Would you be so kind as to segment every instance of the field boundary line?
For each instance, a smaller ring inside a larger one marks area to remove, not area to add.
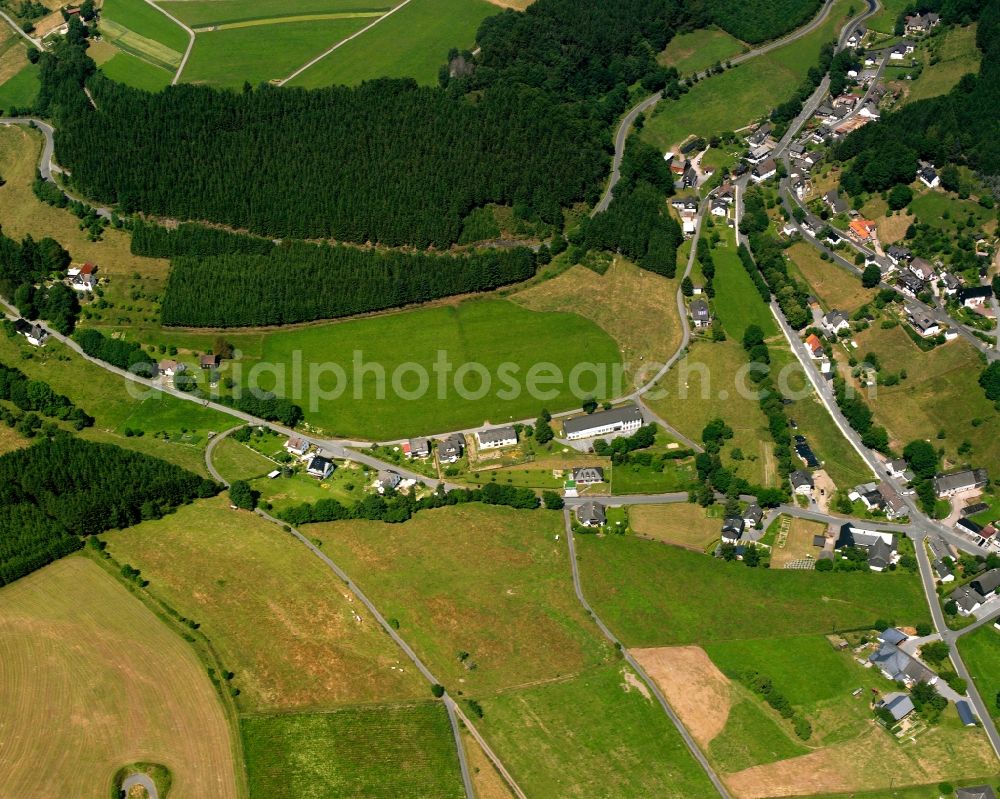
[[[145,0],[146,3],[170,19],[188,33],[189,39],[189,43],[183,55],[172,80],[170,85],[176,85],[179,81],[181,75],[185,67],[195,43],[196,35],[193,29],[172,14],[168,11],[158,5],[152,0]]]
[[[323,59],[345,44],[360,36],[411,2],[411,0],[404,0],[392,8],[369,24],[356,32],[334,44],[333,46],[314,58],[285,78],[277,81],[277,85],[283,86],[289,81],[293,79]],[[152,3],[152,0],[145,1]]]
[[[338,12],[307,14],[284,17],[271,17],[258,19],[234,21],[202,26],[192,29],[196,34],[201,33],[269,26],[299,22],[309,22],[348,19],[360,19],[382,17],[386,13],[382,11],[356,11],[354,12]]]

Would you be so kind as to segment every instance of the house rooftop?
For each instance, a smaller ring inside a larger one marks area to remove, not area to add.
[[[620,423],[624,424],[637,421],[641,424],[643,420],[641,412],[635,404],[629,404],[622,407],[599,411],[589,414],[568,419],[562,424],[566,435],[581,433],[589,430]]]

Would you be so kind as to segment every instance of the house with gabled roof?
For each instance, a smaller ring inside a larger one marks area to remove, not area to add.
[[[606,525],[606,512],[604,506],[600,503],[594,501],[590,501],[577,506],[575,511],[578,522],[585,527],[600,527]]]
[[[318,479],[325,479],[334,471],[334,463],[327,457],[317,454],[312,457],[307,467],[307,474]]]
[[[504,426],[496,428],[478,431],[475,434],[476,440],[480,450],[493,449],[515,445],[518,439],[516,429],[512,426]]]
[[[938,498],[946,498],[962,492],[984,487],[989,481],[988,471],[984,468],[977,469],[965,469],[951,473],[936,475],[933,481]]]
[[[850,324],[847,316],[841,310],[833,309],[823,317],[823,327],[832,335],[836,335],[842,331],[850,329]]]
[[[896,682],[900,682],[909,687],[918,683],[926,683],[932,685],[937,682],[938,677],[921,663],[893,644],[883,642],[877,650],[869,656],[869,662],[879,669],[886,678]]]
[[[821,357],[825,354],[822,342],[820,340],[815,334],[810,334],[804,341],[805,345],[813,359],[817,359]]]

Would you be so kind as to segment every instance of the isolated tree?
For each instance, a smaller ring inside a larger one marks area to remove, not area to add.
[[[872,288],[878,285],[881,279],[881,270],[875,265],[873,264],[866,267],[862,274],[862,285],[866,288]]]
[[[689,276],[685,276],[681,283],[681,288],[683,295],[689,297],[693,295],[694,291],[694,287],[692,282]]]
[[[909,205],[913,198],[913,193],[911,188],[905,184],[896,184],[889,192],[887,200],[889,207],[894,210],[900,210]]]
[[[545,508],[551,510],[561,510],[564,506],[563,498],[555,491],[548,490],[543,492],[542,498]]]
[[[549,421],[545,418],[546,412],[543,411],[543,415],[539,416],[536,421],[534,436],[537,443],[541,444],[545,444],[551,441],[554,437],[554,433]]]
[[[246,481],[238,480],[232,483],[229,490],[230,498],[233,504],[242,509],[249,510],[253,510],[256,506],[259,495]]]
[[[979,381],[980,386],[983,388],[987,398],[993,401],[1000,401],[1000,361],[994,361],[986,367],[980,376]]]
[[[918,479],[930,479],[936,474],[938,466],[938,455],[934,447],[927,441],[918,439],[907,444],[903,450],[903,456]]]

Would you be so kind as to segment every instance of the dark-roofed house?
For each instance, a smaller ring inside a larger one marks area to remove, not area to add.
[[[907,271],[900,274],[897,280],[896,286],[900,292],[915,299],[919,293],[923,290],[925,284],[923,280],[911,272]]]
[[[510,426],[499,427],[476,432],[477,443],[480,449],[493,449],[507,446],[511,446],[517,443],[517,433],[514,427]]]
[[[755,165],[751,171],[751,179],[756,183],[762,182],[774,176],[777,172],[777,163],[772,157],[767,159]]]
[[[933,684],[938,680],[937,676],[918,661],[900,649],[895,645],[883,642],[877,651],[868,657],[870,662],[879,669],[886,678],[896,682],[901,682],[908,687],[918,683],[926,683]]]
[[[942,583],[951,582],[955,579],[952,568],[947,561],[940,559],[933,562],[933,569],[936,576]]]
[[[972,490],[984,487],[989,481],[988,471],[984,468],[968,469],[946,474],[938,474],[934,479],[934,485],[938,498],[944,498],[949,497],[961,492]]]
[[[328,478],[334,469],[334,465],[331,460],[323,456],[317,454],[312,457],[307,467],[307,474],[320,479]]]
[[[791,485],[795,494],[807,496],[811,496],[813,490],[815,485],[813,479],[809,473],[802,470],[795,470],[789,477]]]
[[[971,582],[970,586],[981,594],[982,596],[987,598],[995,592],[1000,585],[1000,568],[994,568],[981,575]]]
[[[884,251],[894,265],[897,265],[903,261],[908,261],[913,258],[910,250],[904,247],[897,245],[893,245]]]
[[[743,518],[733,516],[725,518],[723,524],[721,532],[721,539],[723,543],[730,543],[734,544],[738,542],[743,534],[745,523]]]
[[[894,627],[890,627],[879,634],[879,640],[897,646],[901,643],[907,640],[908,636],[896,628]]]
[[[883,699],[879,701],[877,706],[889,711],[895,721],[900,721],[914,711],[915,707],[910,696],[901,692],[894,692],[886,695]]]
[[[795,451],[800,460],[809,468],[817,468],[820,464],[809,444],[804,442],[795,444]]]
[[[826,203],[835,214],[846,213],[849,207],[846,201],[842,199],[834,188],[824,195],[824,200]]]
[[[958,588],[949,595],[949,599],[954,600],[961,615],[969,615],[979,608],[985,600],[985,597],[976,590],[970,586],[963,586]]]
[[[956,791],[956,799],[997,799],[996,793],[994,792],[993,788],[987,785],[982,785],[978,786],[973,786],[958,788]]]
[[[31,323],[24,319],[17,319],[14,323],[15,332],[25,337],[29,343],[35,346],[43,346],[49,335],[47,331],[38,323]]]
[[[690,304],[690,311],[694,326],[697,328],[703,328],[711,325],[711,313],[708,304],[702,299],[694,299]]]
[[[940,183],[940,179],[935,169],[931,165],[926,165],[919,169],[917,173],[918,178],[929,188],[936,188]]]
[[[878,489],[883,501],[883,509],[889,519],[896,519],[904,516],[908,516],[908,510],[906,505],[902,498],[895,489],[886,483],[881,483]]]
[[[960,719],[965,726],[975,726],[978,720],[967,700],[958,700],[955,704]]]
[[[376,489],[379,494],[383,494],[388,491],[394,489],[400,484],[402,479],[400,475],[394,471],[379,471],[375,484]]]
[[[928,338],[938,335],[941,331],[940,327],[937,321],[921,307],[916,305],[911,305],[906,310],[911,325],[917,333],[923,337]]]
[[[748,506],[743,515],[744,523],[749,527],[756,527],[763,519],[763,511],[761,507],[755,503]]]
[[[868,553],[869,568],[874,571],[883,571],[894,561],[897,553],[898,543],[897,537],[891,532],[864,529],[856,527],[849,523],[845,523],[841,527],[834,549],[839,550],[851,546],[865,549]]]
[[[888,568],[892,561],[896,549],[891,545],[880,539],[873,544],[869,549],[869,559],[868,557],[869,568],[873,571],[880,572]]]
[[[431,452],[431,447],[429,439],[424,437],[408,439],[403,448],[405,453],[412,458],[425,458],[429,456]]]
[[[937,272],[933,264],[921,257],[916,257],[909,263],[909,270],[916,276],[925,282],[932,280],[936,277]]]
[[[576,509],[576,514],[578,522],[582,525],[588,527],[598,527],[603,526],[606,522],[606,515],[604,506],[597,502],[590,501],[579,505]]]
[[[599,467],[579,467],[572,470],[572,478],[577,484],[584,485],[590,485],[604,482],[605,478],[603,468]]]
[[[850,325],[849,320],[845,314],[837,309],[833,309],[823,317],[823,326],[828,332],[834,335],[838,334],[841,330],[850,330]]]
[[[993,297],[992,287],[988,285],[984,286],[970,286],[959,289],[957,293],[959,301],[965,306],[970,308],[984,305],[986,301]]]
[[[570,440],[576,440],[604,435],[635,432],[642,426],[643,420],[642,413],[636,405],[629,404],[622,407],[599,411],[594,413],[569,419],[564,422],[563,426],[565,437]]]
[[[970,519],[966,518],[962,518],[957,520],[955,525],[956,529],[973,536],[977,536],[981,534],[982,526]]]
[[[462,456],[464,450],[465,442],[464,436],[456,433],[450,436],[440,443],[438,447],[438,457],[441,462],[452,463],[457,462]]]

